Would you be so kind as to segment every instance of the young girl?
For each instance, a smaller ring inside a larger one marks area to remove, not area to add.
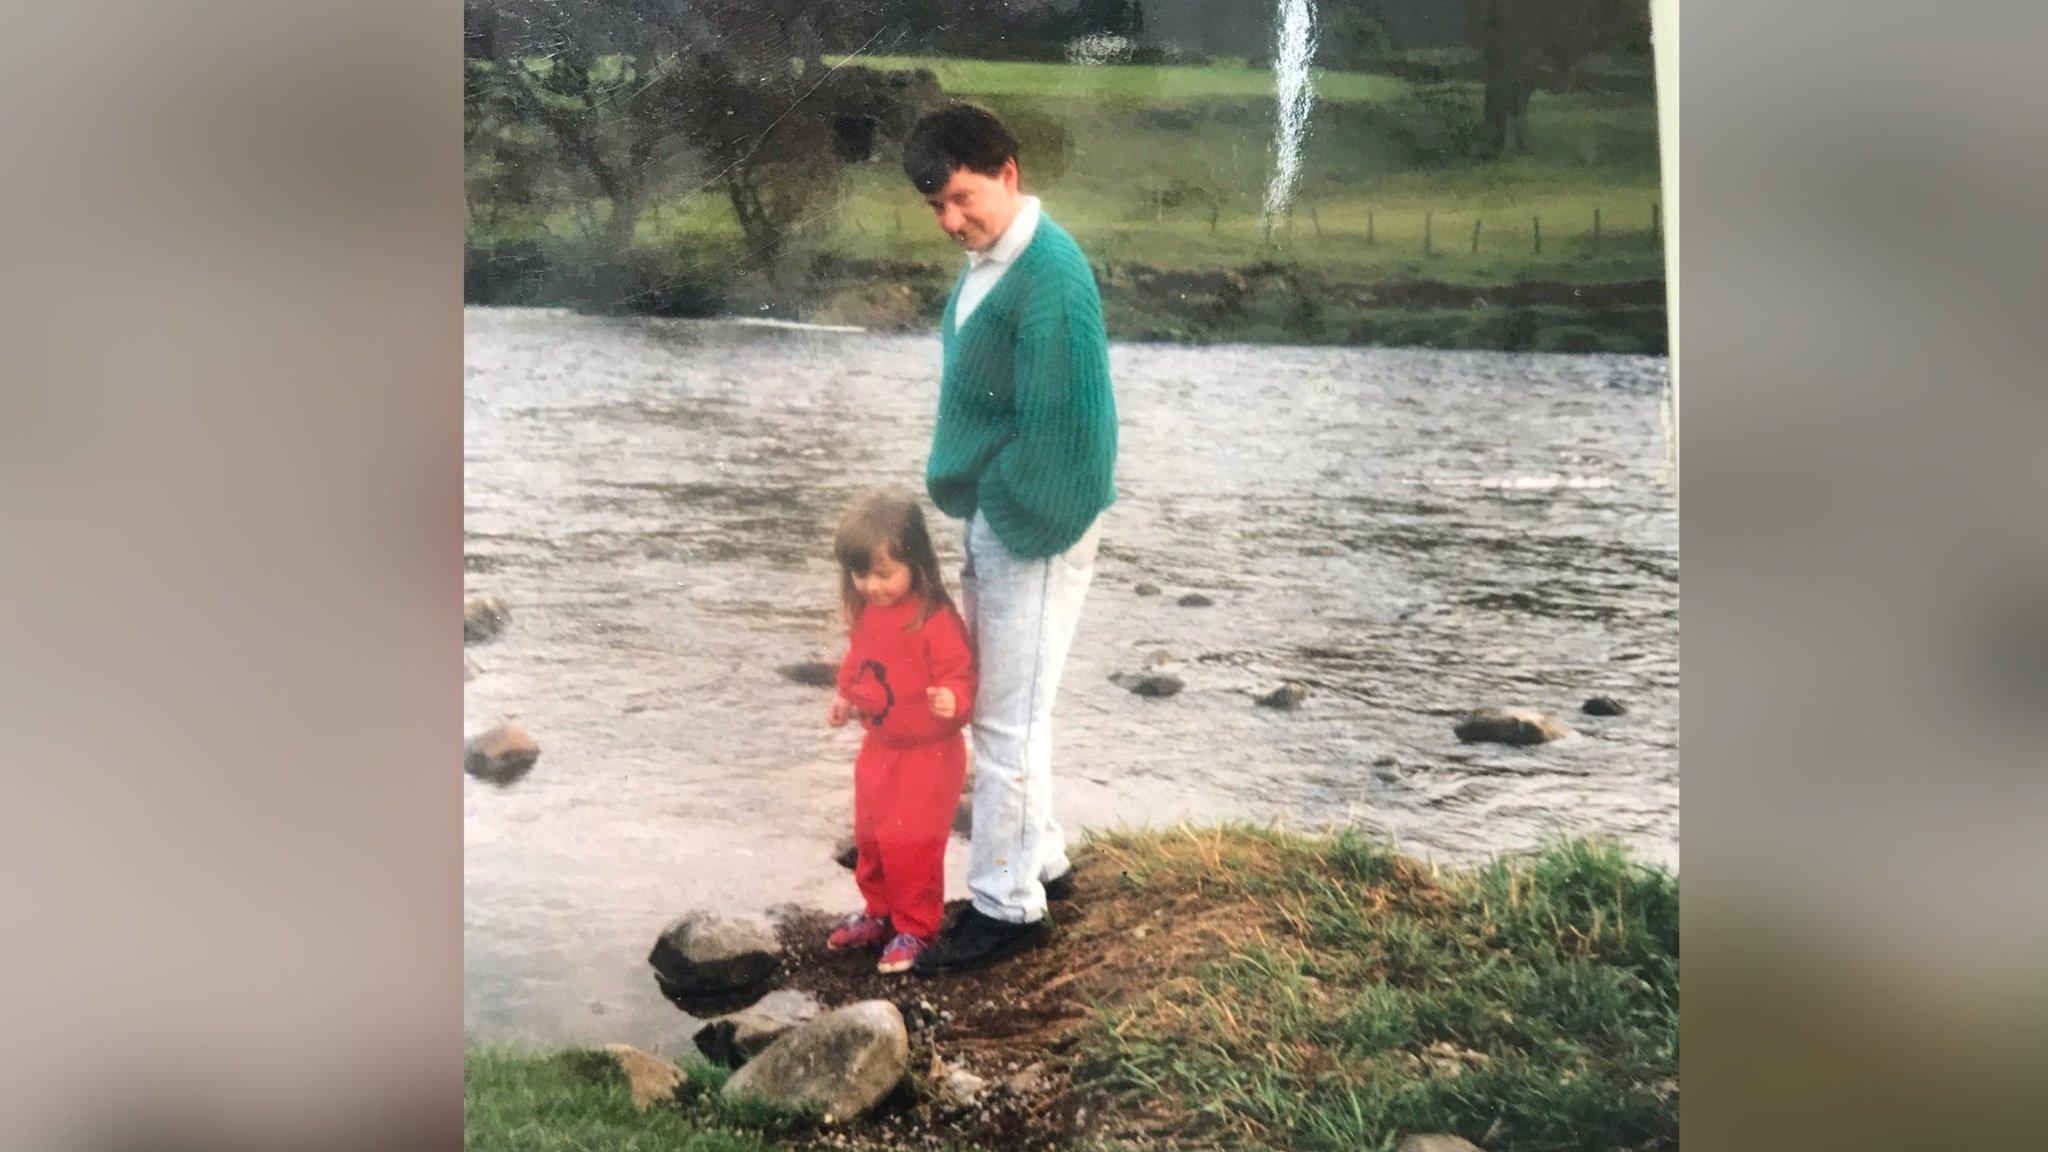
[[[850,509],[838,529],[834,548],[841,567],[842,608],[850,639],[827,720],[836,728],[857,717],[867,730],[854,767],[856,877],[866,905],[828,938],[832,950],[885,945],[877,969],[884,974],[906,971],[937,934],[943,913],[945,847],[965,775],[966,749],[961,730],[970,716],[975,690],[973,663],[964,624],[950,599],[917,500],[891,491],[867,495]]]

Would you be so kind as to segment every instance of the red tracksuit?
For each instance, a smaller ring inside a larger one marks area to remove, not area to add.
[[[967,768],[963,728],[968,722],[976,686],[972,657],[963,622],[953,610],[941,607],[920,627],[910,627],[921,606],[913,595],[893,605],[866,608],[855,626],[837,679],[838,692],[858,709],[866,733],[855,764],[854,834],[859,854],[854,876],[865,898],[867,915],[890,917],[897,932],[928,938],[939,930],[943,913],[945,848]],[[931,712],[926,687],[950,688],[956,702],[954,716],[943,720]]]

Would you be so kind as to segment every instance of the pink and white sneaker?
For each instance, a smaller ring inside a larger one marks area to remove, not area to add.
[[[885,974],[901,973],[910,969],[918,957],[929,945],[930,940],[904,933],[895,936],[884,950],[877,966],[878,973]]]
[[[881,944],[890,938],[890,921],[886,918],[857,913],[850,917],[828,937],[827,946],[829,950],[845,950],[871,947]]]

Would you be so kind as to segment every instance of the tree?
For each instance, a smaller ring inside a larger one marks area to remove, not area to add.
[[[838,183],[845,151],[839,140],[848,117],[866,126],[903,120],[883,106],[891,95],[935,98],[936,81],[896,76],[880,81],[865,68],[827,68],[820,60],[830,42],[844,42],[868,26],[867,45],[877,40],[880,7],[869,0],[695,0],[470,0],[466,7],[466,138],[473,151],[509,151],[537,130],[551,145],[556,167],[581,201],[606,200],[610,214],[591,231],[604,250],[616,258],[628,250],[642,209],[670,177],[688,170],[703,190],[722,190],[741,232],[748,260],[770,273],[788,235]]]
[[[1492,147],[1499,153],[1521,152],[1528,147],[1527,111],[1538,69],[1546,65],[1562,74],[1586,57],[1601,52],[1640,55],[1649,53],[1648,0],[1471,0],[1483,72],[1483,117]]]

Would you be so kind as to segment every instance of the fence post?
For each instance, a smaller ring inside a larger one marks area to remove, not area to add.
[[[1601,210],[1596,206],[1593,211],[1593,227],[1591,239],[1593,248],[1597,250],[1600,244],[1602,231]]]
[[[1367,214],[1366,243],[1369,248],[1376,247],[1374,212],[1372,208],[1368,207]]]
[[[1423,242],[1423,250],[1425,255],[1433,254],[1433,213],[1425,213],[1425,232]]]
[[[1471,250],[1472,254],[1478,254],[1482,227],[1482,220],[1475,218],[1471,241]]]
[[[1540,221],[1540,215],[1532,215],[1533,254],[1540,255],[1542,251],[1542,237]]]
[[[1653,240],[1661,241],[1661,228],[1660,211],[1661,205],[1657,202],[1653,202],[1651,206],[1651,231]]]
[[[1319,214],[1316,205],[1312,203],[1309,208],[1312,225],[1315,237],[1319,240],[1323,238],[1319,220]]]

